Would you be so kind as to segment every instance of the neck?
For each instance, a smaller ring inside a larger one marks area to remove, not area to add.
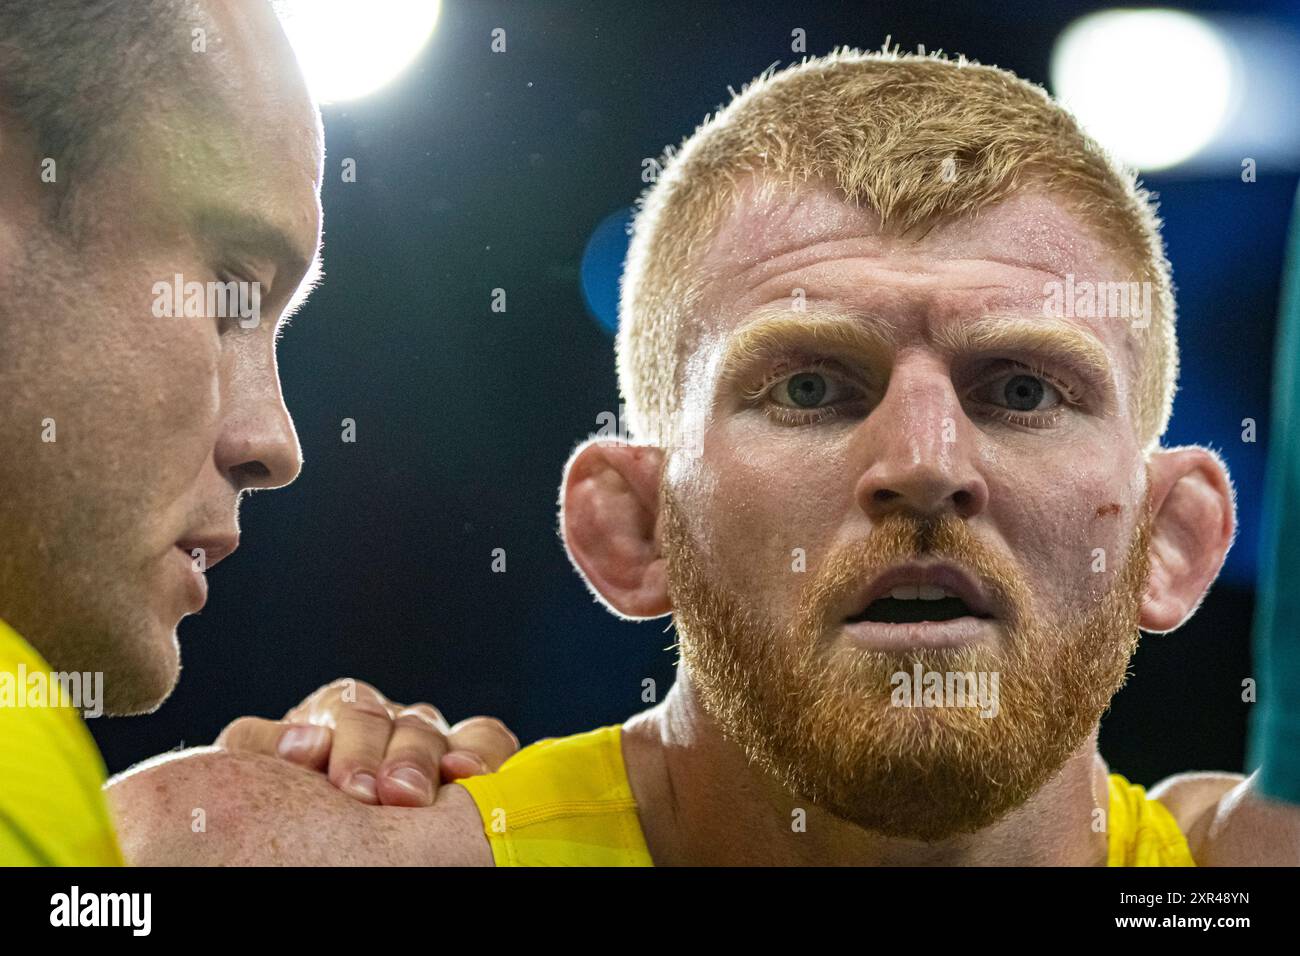
[[[684,668],[664,702],[630,719],[624,726],[624,754],[648,847],[657,865],[858,865],[862,866],[1105,865],[1107,838],[1094,824],[1097,809],[1108,810],[1107,768],[1097,751],[1096,728],[1051,779],[1027,801],[987,828],[931,843],[885,836],[853,825],[786,791],[771,775],[750,763],[742,750],[726,738],[701,705]]]

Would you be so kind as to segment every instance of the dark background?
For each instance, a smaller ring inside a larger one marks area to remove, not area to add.
[[[618,721],[641,708],[642,680],[654,678],[662,695],[673,679],[672,635],[665,621],[623,624],[595,604],[564,555],[554,527],[557,485],[567,452],[618,407],[611,338],[586,308],[579,279],[584,248],[599,223],[628,206],[641,191],[641,161],[676,143],[763,67],[791,62],[790,31],[805,28],[811,55],[841,44],[878,49],[888,34],[904,46],[960,52],[1046,84],[1052,41],[1070,21],[1096,7],[1075,3],[847,4],[445,1],[434,37],[410,70],[371,98],[326,109],[325,280],[279,347],[285,392],[303,444],[306,466],[296,485],[245,502],[241,552],[212,572],[208,609],[180,627],[185,668],[176,694],[153,716],[91,722],[111,772],[169,748],[207,743],[238,714],[279,715],[319,685],[339,676],[362,677],[400,701],[432,700],[452,721],[481,712],[502,717],[525,742]],[[1114,769],[1145,785],[1181,769],[1242,769],[1246,715],[1240,681],[1251,674],[1249,642],[1277,294],[1296,173],[1261,166],[1258,183],[1242,184],[1236,163],[1205,173],[1143,177],[1159,193],[1179,295],[1183,377],[1168,444],[1206,442],[1224,453],[1235,479],[1242,527],[1230,564],[1191,623],[1172,635],[1144,637],[1130,681],[1103,722],[1102,750]],[[1242,443],[1240,421],[1257,419],[1260,441]],[[489,34],[506,28],[508,53],[490,53]],[[490,311],[491,289],[507,290],[508,312]],[[357,159],[357,183],[340,182],[343,158]],[[357,420],[356,444],[339,441],[344,417]],[[490,571],[494,548],[506,549],[507,573]],[[1271,16],[1295,22],[1296,13],[1264,4]]]

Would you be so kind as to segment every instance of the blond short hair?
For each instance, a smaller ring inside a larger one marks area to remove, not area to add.
[[[620,295],[617,366],[628,422],[636,436],[667,446],[676,434],[682,359],[692,335],[686,324],[705,284],[697,263],[753,172],[790,187],[813,179],[832,183],[847,201],[873,209],[885,226],[903,230],[972,214],[1027,185],[1045,187],[1105,240],[1152,287],[1150,326],[1142,331],[1129,409],[1143,451],[1157,446],[1170,418],[1178,366],[1173,288],[1154,201],[1137,180],[1084,133],[1071,115],[1042,89],[1006,71],[959,58],[839,49],[779,71],[766,70],[666,156],[661,173],[640,199]]]

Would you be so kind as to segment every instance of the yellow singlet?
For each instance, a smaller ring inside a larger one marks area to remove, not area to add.
[[[43,706],[30,694],[20,702],[15,695],[25,693],[32,675],[46,679],[51,671],[39,653],[0,620],[0,866],[41,865],[110,866],[123,864],[102,790],[106,772],[99,753],[78,711],[68,707]]]
[[[542,740],[520,751],[496,772],[458,781],[475,799],[497,866],[652,866],[622,757],[621,726],[615,725],[564,738]],[[1109,866],[1195,866],[1186,841],[1169,811],[1119,774],[1110,774]]]

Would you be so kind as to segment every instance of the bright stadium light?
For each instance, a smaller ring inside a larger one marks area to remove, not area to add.
[[[438,16],[441,0],[277,0],[276,8],[314,97],[324,104],[358,98],[378,89],[404,69],[429,40]]]
[[[1071,109],[1088,132],[1123,161],[1139,169],[1154,170],[1175,165],[1196,154],[1212,140],[1228,114],[1233,92],[1233,57],[1228,44],[1213,26],[1194,15],[1170,10],[1106,10],[1075,21],[1059,37],[1053,53],[1051,74],[1055,94]]]

